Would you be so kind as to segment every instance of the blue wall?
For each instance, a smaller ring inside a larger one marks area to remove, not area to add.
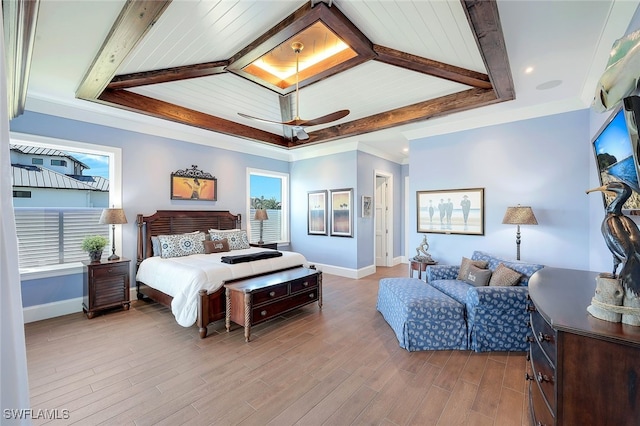
[[[427,234],[432,256],[442,263],[459,263],[462,256],[470,256],[474,250],[483,250],[509,258],[516,258],[515,226],[501,224],[507,207],[519,204],[532,206],[539,226],[522,226],[521,259],[556,266],[589,270],[589,196],[584,193],[590,186],[590,166],[593,161],[590,145],[588,109],[556,115],[509,123],[412,141],[410,147],[410,195],[420,190],[471,188],[485,188],[485,236]],[[413,195],[408,201],[410,247],[417,247],[423,235],[414,232],[416,220],[416,201]]]

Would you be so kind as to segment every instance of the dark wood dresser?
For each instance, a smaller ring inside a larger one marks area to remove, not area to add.
[[[93,318],[97,312],[103,310],[120,306],[127,310],[129,309],[130,301],[129,293],[130,285],[129,268],[130,260],[126,259],[101,262],[93,262],[83,261],[84,268],[83,289],[83,310],[89,319]]]
[[[594,296],[597,272],[552,268],[543,268],[532,276],[529,285],[531,328],[529,359],[526,376],[529,381],[529,400],[533,425],[640,425],[640,327],[604,321],[591,316],[586,309]]]

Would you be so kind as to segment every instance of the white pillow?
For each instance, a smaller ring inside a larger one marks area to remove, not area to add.
[[[204,248],[205,232],[198,232],[196,233],[169,235],[159,235],[158,238],[160,242],[161,256],[163,258],[180,257],[195,254],[200,254],[204,253]]]
[[[229,240],[228,241],[230,250],[246,249],[250,248],[250,246],[247,234],[245,230],[236,229],[232,230],[222,230],[210,229],[209,231],[210,239],[213,241],[217,241],[225,239]]]

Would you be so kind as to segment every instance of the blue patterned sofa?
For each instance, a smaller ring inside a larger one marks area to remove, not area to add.
[[[429,266],[426,271],[428,284],[461,303],[465,305],[465,310],[468,335],[468,349],[478,352],[487,351],[526,351],[528,347],[526,336],[529,330],[527,326],[528,315],[526,311],[529,278],[544,265],[507,260],[499,258],[480,251],[475,251],[471,257],[472,261],[482,261],[487,263],[487,269],[495,272],[501,262],[505,266],[522,274],[517,284],[513,286],[481,286],[477,287],[464,281],[457,279],[460,266],[438,265]]]
[[[482,263],[485,270],[480,269],[470,270],[466,281],[458,279],[461,266],[445,265],[433,265],[426,268],[428,283],[415,278],[385,278],[380,280],[378,294],[377,307],[398,338],[400,346],[410,351],[423,350],[468,349],[478,352],[487,351],[526,351],[528,347],[526,340],[528,315],[526,311],[529,278],[544,265],[502,259],[480,251],[475,251],[469,261]],[[495,273],[499,269],[503,270],[508,267],[512,285],[506,286],[473,284],[468,283],[471,272],[483,273],[486,279],[503,277],[503,273]]]

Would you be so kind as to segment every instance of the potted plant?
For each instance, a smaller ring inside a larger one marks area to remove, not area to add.
[[[86,236],[82,242],[82,247],[83,251],[88,251],[91,262],[99,262],[101,258],[104,247],[108,244],[108,240],[106,237],[98,235]]]

